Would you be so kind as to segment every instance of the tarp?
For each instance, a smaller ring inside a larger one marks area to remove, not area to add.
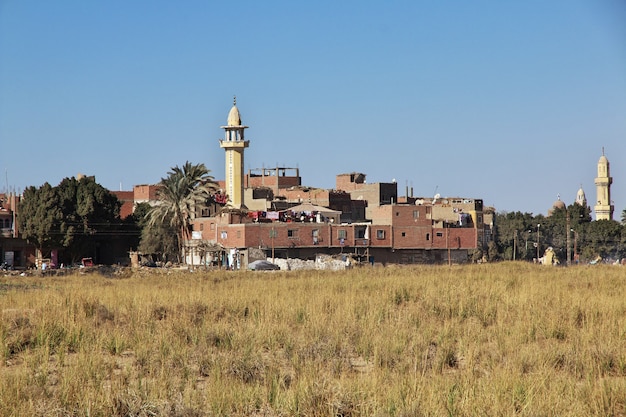
[[[339,211],[333,210],[326,207],[315,205],[311,203],[305,203],[292,207],[287,210],[298,212],[311,212],[315,211],[327,215],[339,215],[342,213]]]
[[[264,260],[257,260],[248,264],[248,269],[253,270],[279,270],[280,268],[279,266],[268,261]]]
[[[317,212],[325,217],[332,218],[336,221],[339,221],[340,216],[342,211],[333,210],[329,208],[312,204],[313,203],[304,203],[287,209],[293,212]]]

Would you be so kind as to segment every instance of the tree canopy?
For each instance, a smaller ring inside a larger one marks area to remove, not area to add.
[[[47,183],[38,188],[30,187],[25,190],[18,212],[18,219],[21,234],[40,250],[60,249],[70,263],[84,256],[93,256],[98,235],[111,234],[119,229],[120,223],[119,213],[121,205],[116,196],[100,185],[92,177],[64,178],[58,186],[52,187]]]
[[[60,232],[59,225],[63,217],[63,213],[59,203],[59,197],[57,192],[50,184],[46,182],[39,188],[32,186],[25,189],[19,207],[18,223],[20,232],[26,239],[40,250],[50,247],[57,247],[61,245]]]
[[[179,254],[184,257],[183,248],[183,243],[191,238],[192,222],[201,211],[205,208],[213,193],[217,190],[218,186],[213,177],[209,175],[209,171],[204,164],[193,164],[188,161],[181,167],[175,166],[168,172],[168,176],[161,179],[157,193],[157,202],[148,213],[148,226],[154,226],[158,224],[166,223],[177,231]]]
[[[568,254],[572,260],[576,254],[584,261],[591,261],[598,257],[620,259],[626,257],[626,226],[616,221],[604,220],[592,221],[590,208],[575,203],[565,208],[556,208],[547,216],[516,212],[512,213],[497,213],[496,218],[496,238],[495,242],[498,249],[495,258],[506,260],[531,260],[543,254],[547,247],[552,247],[560,260],[566,263]]]
[[[146,255],[156,255],[160,261],[165,261],[178,258],[178,239],[176,231],[171,225],[170,219],[166,218],[164,222],[157,222],[150,225],[148,214],[152,208],[149,203],[144,202],[136,205],[133,216],[137,219],[138,225],[141,230],[141,238],[138,250]]]

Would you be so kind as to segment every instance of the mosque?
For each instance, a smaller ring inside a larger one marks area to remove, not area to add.
[[[594,182],[596,186],[597,202],[594,206],[595,220],[613,220],[614,208],[611,198],[611,187],[613,179],[610,175],[610,165],[608,159],[604,153],[604,148],[602,148],[602,154],[597,165],[597,176]],[[586,208],[587,204],[586,195],[581,185],[577,193],[575,203]],[[565,209],[566,205],[559,196],[548,212],[549,217],[555,209]]]

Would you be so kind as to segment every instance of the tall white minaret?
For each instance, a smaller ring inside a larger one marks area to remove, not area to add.
[[[228,196],[228,205],[237,208],[245,208],[244,199],[244,151],[249,145],[249,141],[244,140],[244,130],[248,127],[242,125],[239,111],[236,105],[236,96],[234,99],[233,106],[229,112],[226,126],[221,126],[225,131],[225,139],[220,141],[220,147],[225,149],[225,191]]]
[[[598,161],[597,170],[597,176],[595,179],[595,183],[597,191],[597,203],[594,208],[596,217],[596,220],[612,220],[613,218],[614,207],[611,200],[610,192],[610,188],[613,179],[610,176],[610,169],[609,162],[604,153],[604,148],[602,148],[602,155]]]

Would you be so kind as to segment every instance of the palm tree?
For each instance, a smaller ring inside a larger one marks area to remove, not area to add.
[[[622,212],[621,217],[621,221],[622,225],[625,225],[626,227],[626,210],[625,208]]]
[[[166,178],[161,178],[157,195],[157,203],[148,213],[148,225],[153,225],[169,221],[171,227],[177,231],[179,253],[184,260],[183,243],[191,238],[192,222],[196,217],[197,213],[206,207],[206,200],[219,188],[213,177],[209,175],[209,170],[202,163],[195,165],[187,161],[181,168],[177,166],[173,167]]]

